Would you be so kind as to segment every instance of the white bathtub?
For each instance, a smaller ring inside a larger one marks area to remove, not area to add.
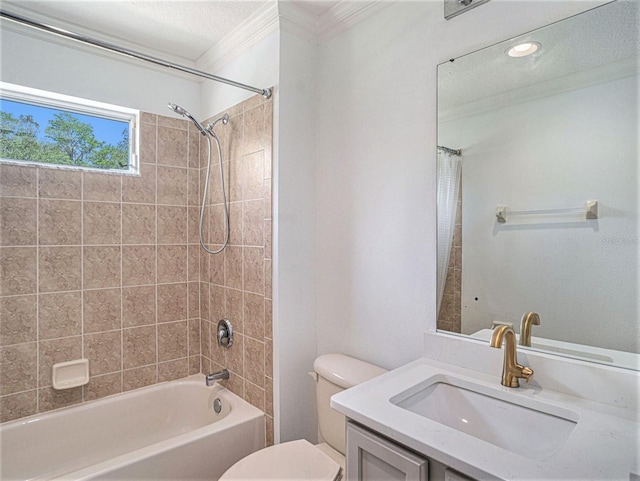
[[[263,447],[265,438],[264,413],[217,384],[207,388],[202,373],[180,380],[163,383],[75,406],[0,424],[0,480],[216,480],[224,471],[241,458]],[[217,397],[222,401],[222,411],[216,415],[212,404]]]

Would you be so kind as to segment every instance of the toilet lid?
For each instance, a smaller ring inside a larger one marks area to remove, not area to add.
[[[223,474],[219,481],[244,480],[291,480],[320,481],[335,481],[341,478],[341,466],[306,440],[298,440],[272,446],[253,453],[237,462]]]

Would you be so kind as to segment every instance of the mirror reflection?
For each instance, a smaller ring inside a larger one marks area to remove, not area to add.
[[[520,344],[562,355],[639,369],[639,218],[638,179],[639,85],[639,8],[637,2],[620,0],[439,65],[438,75],[438,329],[489,340],[493,326],[509,323],[519,334]]]

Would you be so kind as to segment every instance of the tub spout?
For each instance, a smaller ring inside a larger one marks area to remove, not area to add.
[[[224,369],[220,371],[215,373],[211,373],[206,375],[206,385],[208,386],[212,386],[215,381],[220,380],[225,380],[229,379],[229,371],[226,369]]]

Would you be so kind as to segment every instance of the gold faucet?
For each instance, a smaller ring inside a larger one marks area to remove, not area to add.
[[[528,382],[534,373],[532,369],[518,364],[517,361],[516,338],[514,330],[510,326],[502,325],[494,329],[490,342],[490,346],[496,348],[500,349],[505,339],[505,345],[504,360],[501,385],[515,388],[519,387],[519,383],[518,378],[524,378]]]
[[[540,318],[538,314],[534,312],[528,312],[523,315],[521,321],[520,332],[519,345],[524,346],[531,347],[531,325],[540,325]]]

